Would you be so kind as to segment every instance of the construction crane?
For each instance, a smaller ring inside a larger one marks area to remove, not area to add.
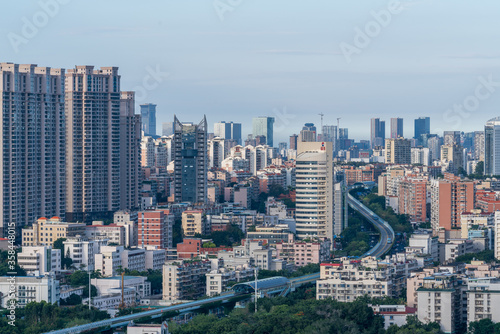
[[[323,120],[324,114],[322,113],[317,114],[321,116],[321,130],[323,127]]]
[[[339,131],[340,127],[340,118],[341,120],[340,116],[338,119],[337,117],[337,131]]]
[[[126,308],[126,306],[124,298],[124,276],[125,272],[123,271],[122,270],[121,277],[121,301],[119,305],[119,308],[122,310]]]

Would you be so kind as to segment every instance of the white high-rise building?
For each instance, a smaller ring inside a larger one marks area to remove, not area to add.
[[[342,233],[344,229],[348,227],[348,222],[347,199],[347,189],[344,181],[334,184],[334,235],[338,236]]]
[[[225,141],[224,138],[216,137],[208,141],[208,158],[209,168],[220,168],[223,160],[225,159],[226,155]]]
[[[333,185],[334,183],[333,177],[332,146],[332,142],[299,142],[297,150],[296,171],[296,229],[298,238],[306,238],[310,237],[327,238],[333,241],[334,231]]]
[[[138,245],[138,212],[136,211],[121,210],[114,213],[114,224],[125,227],[125,247],[132,247]]]
[[[495,236],[494,241],[495,239],[494,246],[495,258],[499,260],[500,260],[500,211],[496,211],[495,214]]]
[[[64,70],[38,66],[33,64],[21,65],[9,63],[0,63],[0,105],[2,109],[1,123],[0,168],[1,181],[0,186],[0,236],[6,235],[7,224],[14,223],[18,231],[17,236],[21,236],[20,230],[24,226],[32,223],[42,216],[57,216],[63,218],[66,210],[65,171],[65,147],[66,139],[64,131],[65,126],[64,99]]]

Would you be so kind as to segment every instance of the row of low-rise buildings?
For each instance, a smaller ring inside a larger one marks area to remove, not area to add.
[[[421,268],[414,259],[404,261],[382,261],[371,258],[366,258],[355,260],[344,258],[338,262],[321,264],[320,278],[317,282],[317,299],[333,299],[344,302],[352,302],[358,298],[365,296],[373,298],[398,297],[406,290],[407,303],[399,311],[397,305],[390,306],[384,305],[374,306],[374,312],[383,315],[386,321],[386,328],[391,324],[403,325],[407,315],[415,315],[424,323],[435,322],[439,323],[442,331],[446,333],[453,333],[472,322],[490,318],[493,322],[500,322],[500,310],[494,306],[499,304],[500,275],[498,267],[478,261],[474,261],[469,266],[462,263],[453,263],[436,267]],[[394,313],[403,318],[398,320],[394,318]]]

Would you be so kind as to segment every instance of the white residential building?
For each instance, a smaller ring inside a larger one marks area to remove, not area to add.
[[[500,215],[500,211],[496,211],[495,214],[495,241],[494,246],[495,258],[500,260]]]
[[[50,273],[58,273],[61,269],[61,249],[53,249],[49,246],[26,246],[22,248],[22,252],[18,253],[17,257],[18,265],[26,271],[28,275],[41,276]]]
[[[424,278],[422,287],[417,289],[418,300],[417,305],[417,317],[422,323],[439,322],[441,329],[444,333],[454,333],[462,321],[462,293],[460,284],[457,279],[456,275],[447,273],[440,272]]]
[[[91,270],[91,271],[95,270],[95,255],[101,253],[101,247],[107,245],[107,240],[87,240],[89,238],[78,235],[79,236],[68,238],[63,242],[64,246],[65,257],[72,259],[74,266],[78,269]]]
[[[92,225],[88,225],[85,230],[85,235],[91,240],[99,240],[108,239],[109,244],[121,245],[125,246],[125,238],[126,234],[125,231],[125,227],[114,224],[104,225],[102,221],[93,221]]]
[[[334,232],[333,183],[334,185],[332,154],[333,150],[331,142],[299,142],[298,145],[296,165],[296,229],[298,238],[325,238],[333,240]]]
[[[436,261],[439,259],[438,238],[433,236],[429,233],[415,233],[410,237],[409,242],[409,246],[405,247],[406,253],[410,254],[411,253],[423,254],[427,254],[431,256],[434,261]]]
[[[330,298],[344,302],[352,302],[357,298],[361,296],[367,295],[371,297],[378,297],[393,296],[394,285],[391,274],[391,268],[387,266],[379,266],[379,262],[371,258],[366,258],[362,260],[353,260],[346,258],[342,258],[342,263],[323,263],[320,267],[320,279],[316,282],[317,288],[316,298],[319,300]]]
[[[468,324],[475,321],[479,321],[483,319],[490,319],[495,323],[500,322],[500,308],[498,307],[500,304],[500,281],[497,277],[486,277],[484,278],[480,278],[468,279],[467,288],[467,320]]]
[[[14,291],[14,298],[17,299],[17,307],[24,308],[29,302],[38,302],[45,301],[50,304],[59,303],[60,297],[60,290],[59,281],[52,275],[36,276],[38,277],[26,276],[20,276],[13,279],[4,276],[0,278],[0,295],[3,296],[1,300],[1,306],[5,308],[8,305],[10,305],[10,296]]]
[[[155,247],[147,246],[146,245],[145,262],[145,269],[160,270],[162,269],[164,264],[165,264],[166,258],[166,250],[164,249],[156,249]]]
[[[129,276],[125,275],[123,280],[125,288],[130,288],[134,290],[137,298],[142,298],[147,297],[151,295],[151,284],[146,277],[140,276]],[[112,290],[115,289],[121,288],[121,283],[122,279],[121,276],[113,276],[115,277],[101,278],[97,278],[91,279],[91,284],[95,285],[98,291],[98,295],[104,295],[112,293]]]
[[[404,326],[407,322],[407,316],[416,316],[416,308],[412,308],[404,305],[371,305],[374,312],[374,314],[382,316],[384,319],[384,329],[388,329],[391,325],[399,326]]]
[[[129,247],[138,246],[138,211],[121,210],[114,213],[114,224],[119,226],[123,226],[125,230],[125,247]]]
[[[109,289],[107,294],[98,295],[97,297],[92,297],[91,301],[91,305],[101,310],[109,310],[118,309],[122,301],[122,297],[121,288],[116,288],[112,289]],[[124,294],[123,299],[126,307],[131,307],[135,306],[140,302],[138,301],[135,289],[131,288],[124,288]],[[82,302],[83,305],[88,305],[88,298],[84,298]]]
[[[240,282],[246,281],[252,279],[254,276],[255,269],[249,268],[243,268],[235,270],[231,270],[226,268],[222,268],[220,269],[211,271],[211,272],[206,274],[206,296],[214,296],[219,295],[223,292],[227,290],[229,283]]]
[[[121,254],[125,248],[122,246],[102,246],[99,254],[95,254],[95,270],[99,270],[103,276],[115,276],[118,272],[118,268],[123,268],[122,263],[122,259]]]
[[[126,268],[130,270],[136,270],[141,272],[146,270],[146,250],[141,248],[136,248],[132,249],[126,249],[121,252],[122,266],[124,269]]]
[[[205,275],[210,272],[212,266],[210,261],[203,261],[175,261],[167,262],[163,267],[163,300],[189,300],[196,299],[206,294],[206,282]]]
[[[439,243],[440,253],[440,257],[439,259],[441,263],[447,263],[454,262],[458,256],[464,255],[469,253],[473,253],[474,251],[473,241],[466,239],[450,239],[445,243]]]

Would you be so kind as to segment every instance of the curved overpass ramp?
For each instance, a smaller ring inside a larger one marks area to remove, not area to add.
[[[395,239],[395,234],[393,229],[387,222],[383,220],[377,215],[356,199],[350,194],[348,194],[348,203],[353,209],[357,211],[373,224],[376,229],[380,231],[380,239],[378,243],[371,249],[366,253],[362,256],[369,256],[380,257],[388,251],[389,251],[393,244]]]

